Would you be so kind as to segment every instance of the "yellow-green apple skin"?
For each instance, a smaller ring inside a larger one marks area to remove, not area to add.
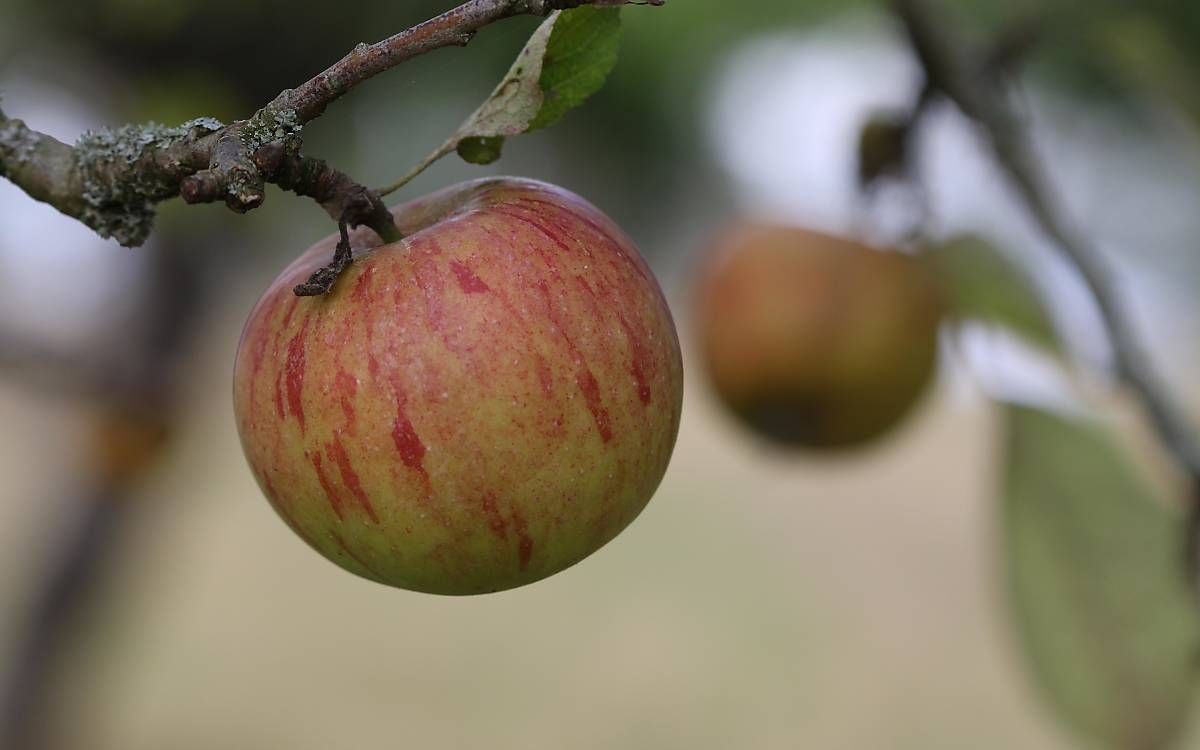
[[[285,522],[316,551],[347,570],[380,583],[421,592],[461,595],[505,590],[543,579],[583,559],[620,533],[645,507],[664,475],[676,440],[682,404],[682,365],[674,323],[658,284],[631,240],[614,223],[583,199],[558,187],[524,179],[496,178],[463,183],[393,210],[404,240],[386,245],[365,230],[351,234],[356,258],[325,297],[297,298],[291,289],[331,259],[335,237],[318,243],[287,268],[264,293],[250,315],[238,347],[234,381],[235,416],[246,458],[264,493]]]
[[[868,443],[891,430],[911,411],[935,375],[939,325],[942,309],[937,286],[918,259],[898,252],[881,251],[850,240],[785,225],[745,222],[721,234],[702,268],[696,307],[696,324],[705,370],[720,400],[748,426],[779,444],[814,449],[838,449]]]

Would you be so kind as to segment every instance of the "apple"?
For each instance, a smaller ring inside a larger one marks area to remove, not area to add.
[[[478,594],[522,586],[561,571],[591,554],[622,531],[644,508],[664,475],[676,440],[682,404],[682,363],[674,325],[660,288],[634,244],[611,220],[581,198],[559,187],[524,179],[492,178],[459,184],[392,210],[404,240],[386,245],[364,229],[350,235],[356,258],[325,297],[298,298],[291,290],[330,259],[337,238],[320,241],[280,274],[253,308],[238,346],[234,379],[235,416],[245,456],[264,494],[284,521],[315,550],[346,570],[383,584],[437,594]]]
[[[696,305],[696,326],[705,369],[719,399],[746,424],[769,439],[790,446],[818,449],[835,449],[864,444],[890,431],[913,407],[934,376],[937,356],[937,335],[942,309],[937,286],[917,259],[899,252],[878,250],[857,242],[791,226],[746,221],[720,235],[701,273]]]

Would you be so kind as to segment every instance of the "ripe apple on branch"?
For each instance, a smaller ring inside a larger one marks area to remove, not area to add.
[[[265,494],[293,530],[327,558],[361,576],[399,587],[440,594],[484,593],[519,586],[558,572],[593,552],[621,531],[646,505],[666,469],[678,430],[682,395],[682,366],[673,322],[657,283],[631,240],[595,208],[565,190],[527,180],[493,179],[456,186],[392,210],[399,242],[361,231],[352,241],[343,220],[339,235],[315,246],[281,274],[252,312],[239,347],[235,376],[235,410],[245,453]],[[536,31],[496,90],[445,144],[382,195],[400,188],[435,160],[456,151],[466,160],[483,163],[497,159],[504,139],[551,123],[601,85],[616,57],[618,11],[581,8],[568,15],[555,13]]]
[[[460,184],[393,210],[405,240],[384,245],[366,231],[353,236],[356,258],[329,295],[311,299],[296,297],[291,290],[325,261],[337,237],[317,244],[279,275],[252,312],[239,346],[235,372],[235,411],[246,456],[266,496],[292,529],[321,554],[360,576],[404,588],[445,594],[493,592],[538,580],[577,562],[614,537],[644,508],[665,472],[679,428],[683,368],[671,316],[656,282],[631,241],[607,218],[574,194],[543,183],[501,177]]]
[[[619,533],[643,509],[665,471],[679,425],[683,375],[674,325],[656,281],[631,240],[599,211],[568,191],[524,179],[487,180],[453,187],[389,211],[381,201],[434,161],[453,152],[477,164],[496,159],[505,138],[550,125],[600,87],[616,61],[622,0],[470,0],[459,7],[373,45],[360,45],[322,74],[281,94],[251,117],[227,126],[205,117],[176,128],[130,126],[88,134],[72,148],[0,114],[0,172],[31,194],[124,244],[139,245],[149,233],[156,203],[179,195],[189,203],[222,201],[239,213],[261,206],[266,182],[315,199],[338,224],[339,233],[303,255],[268,289],[248,321],[235,364],[235,409],[246,455],[267,497],[296,533],[332,561],[371,580],[423,591],[460,594],[501,590],[543,578],[579,561]],[[480,28],[516,14],[546,16],[495,91],[440,149],[388,190],[370,190],[323,161],[302,155],[301,129],[354,86],[402,62],[440,47],[465,45]]]

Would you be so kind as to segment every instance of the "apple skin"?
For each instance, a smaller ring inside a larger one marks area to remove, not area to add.
[[[857,242],[786,225],[745,222],[720,235],[703,269],[697,296],[696,322],[705,369],[718,396],[747,426],[779,444],[810,449],[839,449],[866,444],[889,432],[914,408],[936,371],[938,330],[943,308],[936,283],[917,259],[898,252],[880,251]]]
[[[614,223],[580,197],[552,185],[516,178],[490,178],[454,186],[392,210],[405,239],[385,246],[365,229],[351,234],[356,258],[327,296],[297,299],[291,290],[329,260],[337,238],[327,238],[303,254],[274,281],[251,312],[238,347],[234,380],[235,415],[246,458],[266,497],[285,522],[312,547],[339,566],[366,578],[403,589],[453,595],[493,592],[531,583],[565,569],[616,537],[645,507],[666,471],[678,431],[682,400],[682,366],[675,326],[659,286],[631,240]]]

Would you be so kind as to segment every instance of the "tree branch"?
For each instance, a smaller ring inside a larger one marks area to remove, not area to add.
[[[226,125],[205,117],[172,129],[155,124],[131,125],[86,134],[71,147],[0,113],[0,173],[35,198],[86,224],[103,237],[111,237],[127,247],[142,244],[151,230],[156,204],[181,194],[188,203],[223,201],[234,211],[245,212],[263,204],[266,184],[272,183],[317,200],[337,221],[369,226],[388,242],[400,236],[378,195],[323,162],[300,156],[300,132],[305,124],[320,116],[327,106],[359,84],[403,62],[442,47],[466,45],[478,30],[501,19],[522,15],[547,15],[553,11],[585,5],[610,6],[629,4],[635,0],[469,0],[457,8],[375,44],[361,44],[330,68],[294,89],[286,90],[247,119]],[[644,4],[662,5],[663,0],[648,0]]]
[[[971,58],[968,46],[955,37],[943,21],[945,15],[930,8],[925,0],[892,0],[897,14],[903,23],[930,84],[985,130],[990,139],[995,159],[1014,186],[1027,211],[1042,230],[1079,272],[1097,305],[1107,332],[1120,376],[1137,397],[1153,429],[1191,484],[1192,504],[1188,550],[1189,572],[1196,575],[1200,542],[1200,450],[1193,429],[1183,416],[1144,349],[1109,265],[1087,236],[1063,216],[1039,170],[1037,156],[1027,135],[996,82],[986,77],[988,60]]]
[[[80,192],[74,178],[73,149],[51,137],[29,129],[22,121],[9,119],[0,109],[0,174],[22,187],[32,198],[58,206],[62,212],[77,218],[81,215],[83,207]]]
[[[437,49],[450,46],[465,46],[481,28],[497,21],[520,15],[546,16],[552,12],[586,5],[601,6],[617,6],[635,3],[630,0],[471,0],[433,19],[372,45],[360,44],[343,59],[297,88],[284,91],[266,108],[281,112],[292,111],[302,125],[319,116],[328,105],[360,83],[405,61]],[[666,0],[647,0],[644,4],[660,6]]]

